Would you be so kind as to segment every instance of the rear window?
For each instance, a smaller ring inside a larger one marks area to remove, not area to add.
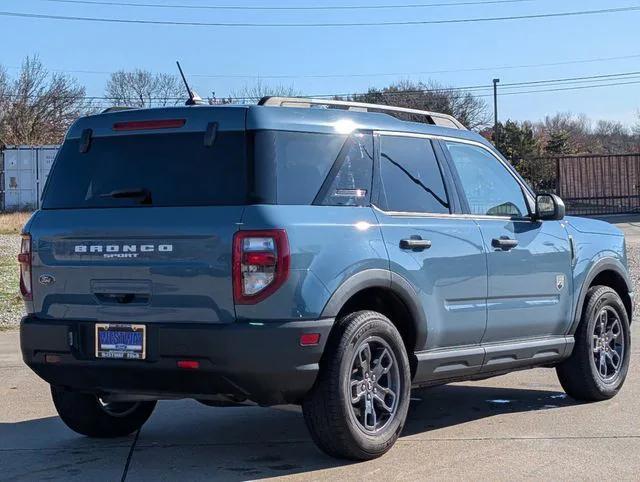
[[[65,141],[56,159],[53,171],[49,177],[43,201],[43,209],[128,207],[133,206],[182,206],[241,205],[247,202],[247,169],[244,132],[218,132],[213,146],[207,147],[204,142],[205,132],[195,133],[186,133],[93,137],[88,153],[79,153],[80,139],[73,139]]]

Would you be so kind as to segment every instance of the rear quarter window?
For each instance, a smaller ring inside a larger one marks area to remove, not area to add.
[[[254,153],[256,161],[256,169],[257,183],[264,183],[263,177],[276,177],[272,181],[275,186],[275,200],[277,204],[302,205],[312,204],[344,144],[347,139],[346,135],[282,131],[257,131],[254,136]]]

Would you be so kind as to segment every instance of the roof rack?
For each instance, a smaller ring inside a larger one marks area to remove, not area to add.
[[[114,107],[109,107],[100,112],[102,113],[100,114],[104,114],[106,113],[123,111],[136,109],[136,107],[124,106],[112,106]]]
[[[427,118],[427,123],[444,127],[466,130],[466,127],[451,115],[408,108],[348,101],[319,99],[296,97],[272,97],[268,96],[262,98],[257,105],[267,106],[310,108],[314,106],[341,107],[347,110],[366,112],[373,111],[379,111],[419,115],[423,116]]]

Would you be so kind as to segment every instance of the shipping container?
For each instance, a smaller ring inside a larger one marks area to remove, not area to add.
[[[59,146],[48,145],[46,146],[7,146],[2,152],[3,161],[2,166],[4,171],[2,177],[3,201],[1,205],[4,210],[15,210],[36,209],[40,207],[40,202],[45,183],[58,150]]]

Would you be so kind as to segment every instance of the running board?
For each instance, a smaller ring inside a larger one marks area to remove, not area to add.
[[[416,371],[413,383],[418,384],[453,379],[472,379],[480,375],[496,373],[504,373],[515,370],[555,364],[570,356],[575,342],[573,337],[560,336],[530,340],[448,349],[440,349],[415,353],[416,361]]]

